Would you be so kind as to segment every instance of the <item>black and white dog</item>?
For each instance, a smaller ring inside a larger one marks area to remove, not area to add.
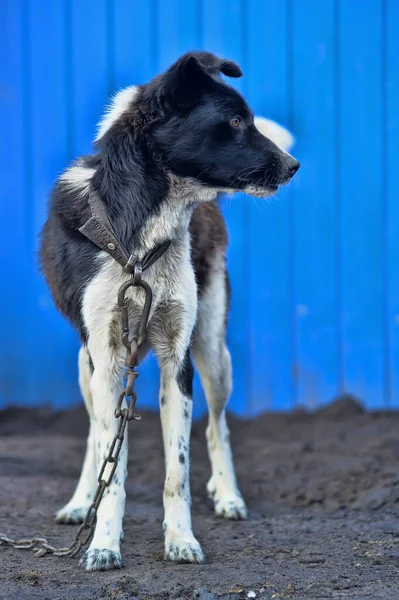
[[[193,357],[204,387],[209,407],[208,446],[212,472],[208,487],[217,515],[233,519],[245,518],[248,512],[236,482],[224,410],[232,388],[231,362],[225,339],[229,292],[225,260],[227,237],[224,221],[215,201],[218,193],[242,191],[260,197],[271,196],[296,173],[300,163],[259,131],[269,125],[260,121],[256,127],[253,114],[241,95],[220,76],[241,77],[239,65],[202,51],[185,54],[173,66],[146,85],[128,88],[118,93],[100,125],[95,142],[95,154],[80,158],[58,178],[51,198],[47,220],[42,231],[41,263],[57,306],[79,331],[83,344],[79,354],[79,382],[91,421],[82,473],[74,496],[55,518],[61,523],[81,523],[94,495],[98,470],[116,433],[118,423],[113,413],[121,389],[125,354],[121,341],[121,317],[116,301],[119,286],[129,278],[120,265],[77,230],[90,218],[88,194],[95,191],[103,201],[114,231],[121,243],[140,259],[161,242],[171,241],[168,251],[144,274],[154,293],[146,341],[141,350],[140,358],[152,347],[161,367],[160,406],[166,466],[164,505],[165,558],[180,562],[203,562],[204,555],[192,532],[190,511],[189,452],[192,401]],[[95,534],[81,562],[86,570],[103,570],[121,567],[120,544],[125,503],[127,446],[124,442],[115,475],[99,507]],[[134,328],[143,305],[143,291],[130,289],[129,307],[130,322]],[[271,123],[271,131],[289,138],[289,134]]]

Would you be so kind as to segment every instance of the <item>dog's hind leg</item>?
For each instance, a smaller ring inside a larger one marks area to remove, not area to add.
[[[225,408],[232,389],[232,375],[230,354],[226,346],[226,320],[229,297],[228,275],[226,271],[224,258],[222,254],[213,264],[206,281],[199,301],[197,322],[192,344],[192,352],[195,364],[199,372],[209,408],[209,421],[206,434],[212,474],[207,487],[209,495],[214,500],[215,514],[232,519],[244,519],[247,515],[246,506],[237,485],[229,437],[229,431],[226,421]]]
[[[89,507],[93,499],[97,483],[97,467],[95,453],[92,394],[91,396],[90,383],[92,372],[89,354],[86,346],[82,346],[79,352],[78,364],[79,366],[79,383],[81,392],[84,399],[90,422],[86,448],[86,452],[79,481],[75,491],[70,501],[60,510],[56,513],[56,523],[82,523]]]

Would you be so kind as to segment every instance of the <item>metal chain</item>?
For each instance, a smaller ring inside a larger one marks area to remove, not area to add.
[[[139,374],[135,369],[138,364],[138,351],[144,340],[152,301],[152,291],[148,283],[141,279],[142,271],[141,264],[135,263],[133,277],[122,285],[118,293],[118,304],[121,309],[122,317],[122,341],[127,349],[125,377],[127,381],[125,389],[120,393],[115,411],[115,416],[119,421],[118,431],[111,444],[108,454],[102,464],[98,478],[98,486],[92,503],[87,511],[84,521],[80,526],[72,543],[69,547],[58,548],[52,545],[44,538],[40,537],[13,539],[0,533],[0,545],[4,545],[19,549],[31,550],[36,556],[41,557],[47,554],[61,557],[65,556],[72,557],[76,556],[82,548],[88,544],[93,536],[97,517],[97,512],[105,491],[110,485],[117,468],[119,456],[122,446],[127,423],[132,420],[141,420],[140,416],[134,412],[137,396],[134,390],[135,382]],[[133,286],[141,286],[145,293],[145,302],[139,325],[138,336],[129,341],[129,328],[128,307],[126,301],[126,291]],[[108,477],[104,480],[104,474],[108,465],[112,465]],[[124,401],[128,402],[126,407],[122,407]]]

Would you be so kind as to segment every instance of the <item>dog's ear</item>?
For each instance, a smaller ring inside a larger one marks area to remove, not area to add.
[[[208,52],[192,52],[184,55],[165,73],[164,86],[164,90],[165,98],[170,106],[181,108],[188,108],[196,103],[206,91],[211,90],[215,84],[215,76],[221,73],[229,77],[237,78],[242,76],[241,68],[234,62],[229,60],[219,58],[213,54]]]
[[[236,78],[240,78],[243,74],[238,64],[232,61],[226,60],[221,60],[220,67],[220,72],[229,77]]]
[[[237,78],[242,76],[241,70],[237,63],[226,59],[221,59],[212,53],[204,51],[193,53],[209,73],[215,75],[221,73],[229,77]]]
[[[174,64],[166,74],[165,88],[164,91],[167,102],[172,106],[180,108],[188,108],[197,102],[205,91],[209,89],[212,85],[212,79],[207,69],[194,54],[187,54]]]

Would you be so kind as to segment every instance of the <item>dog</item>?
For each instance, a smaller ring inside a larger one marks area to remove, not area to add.
[[[231,519],[245,519],[248,511],[237,485],[224,410],[232,388],[231,362],[225,339],[229,297],[229,282],[226,267],[227,231],[216,201],[219,194],[243,192],[259,197],[271,197],[281,185],[288,183],[299,168],[299,162],[260,131],[287,147],[294,141],[284,129],[270,121],[256,119],[243,97],[221,77],[242,77],[239,65],[206,52],[190,52],[147,84],[119,91],[98,128],[93,154],[81,157],[57,179],[50,199],[47,219],[41,232],[40,263],[57,307],[79,332],[82,344],[79,354],[79,383],[91,422],[82,473],[73,497],[55,517],[58,523],[81,523],[96,491],[99,470],[119,426],[114,411],[122,386],[125,353],[121,340],[121,316],[116,300],[119,286],[130,278],[117,262],[78,231],[90,217],[89,194],[94,191],[101,198],[117,239],[139,259],[163,242],[171,242],[165,254],[146,271],[144,278],[152,287],[153,299],[145,340],[139,351],[140,360],[153,348],[161,368],[160,410],[165,456],[166,474],[163,497],[164,513],[165,558],[174,562],[203,563],[204,554],[192,531],[190,510],[189,451],[192,405],[193,359],[201,378],[210,412],[206,436],[212,472],[207,488],[217,515]],[[87,571],[121,568],[120,545],[125,504],[124,484],[127,471],[127,440],[123,443],[114,477],[99,506],[94,536],[80,563]],[[140,288],[129,289],[129,320],[134,336],[145,298]]]

